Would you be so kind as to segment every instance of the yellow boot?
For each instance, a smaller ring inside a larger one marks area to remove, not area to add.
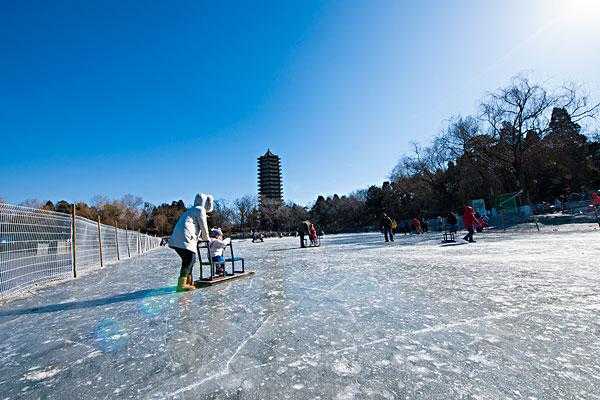
[[[188,291],[196,289],[197,288],[193,285],[188,284],[187,279],[187,277],[180,277],[178,280],[177,289],[175,289],[179,292],[184,291]]]

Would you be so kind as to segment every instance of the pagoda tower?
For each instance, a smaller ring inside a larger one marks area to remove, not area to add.
[[[263,155],[258,158],[258,190],[259,200],[262,204],[263,200],[271,200],[278,203],[283,203],[283,192],[281,172],[281,164],[280,157],[272,153],[270,149]]]

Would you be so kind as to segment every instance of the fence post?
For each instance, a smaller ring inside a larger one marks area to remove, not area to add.
[[[131,257],[130,252],[130,250],[128,238],[128,229],[127,224],[125,230],[126,239],[127,253],[129,259]]]
[[[115,239],[116,245],[117,259],[119,262],[120,258],[119,250],[118,233],[117,222],[116,221],[114,222],[115,226]]]
[[[103,267],[103,253],[102,242],[101,233],[100,216],[99,215],[97,219],[98,235],[99,247],[100,265],[102,269]]]
[[[71,248],[72,262],[72,266],[73,278],[77,278],[76,263],[76,216],[75,205],[74,202],[72,206],[71,219]]]

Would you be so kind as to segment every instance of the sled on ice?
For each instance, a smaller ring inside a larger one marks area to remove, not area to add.
[[[455,243],[456,241],[456,236],[454,231],[450,231],[446,230],[442,233],[442,244],[451,243]]]
[[[223,264],[213,261],[213,256],[210,249],[209,241],[198,241],[198,258],[200,266],[200,278],[193,283],[197,287],[210,286],[235,279],[249,276],[254,274],[254,271],[246,271],[244,258],[235,256],[232,242],[226,245],[225,251],[229,247],[230,256],[224,259]],[[203,269],[204,266],[209,266],[209,276],[204,278]],[[202,253],[208,254],[206,260],[202,256]],[[236,265],[241,266],[241,269],[236,269]],[[228,263],[230,267],[230,271],[228,271]],[[217,270],[222,268],[222,272]]]

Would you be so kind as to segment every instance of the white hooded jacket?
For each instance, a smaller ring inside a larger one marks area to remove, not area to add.
[[[197,246],[198,240],[208,240],[209,236],[207,220],[207,213],[212,211],[214,201],[211,195],[201,194],[197,194],[195,198],[194,205],[185,211],[180,217],[174,228],[169,241],[169,247],[185,249],[197,253]]]

